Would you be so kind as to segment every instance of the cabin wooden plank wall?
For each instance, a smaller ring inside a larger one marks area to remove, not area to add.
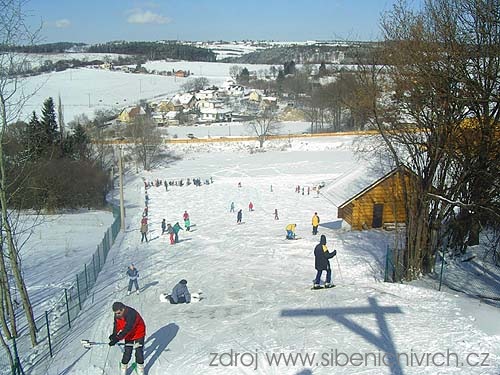
[[[400,173],[396,173],[377,184],[345,205],[339,207],[338,217],[340,217],[350,224],[353,230],[369,229],[374,227],[381,227],[385,223],[404,223],[406,217],[402,186],[401,187]],[[374,211],[380,213],[381,217],[377,217],[374,224]],[[405,178],[407,186],[409,186],[410,178],[406,173]],[[379,206],[376,209],[375,205],[383,205],[383,207]]]

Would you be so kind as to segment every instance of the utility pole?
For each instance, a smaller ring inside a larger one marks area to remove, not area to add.
[[[120,146],[119,151],[119,177],[120,199],[120,208],[121,228],[122,232],[125,232],[125,211],[124,206],[123,185],[123,176],[122,155],[122,149]]]

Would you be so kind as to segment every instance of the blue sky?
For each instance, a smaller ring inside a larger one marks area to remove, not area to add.
[[[30,0],[25,8],[29,11],[31,24],[44,23],[41,31],[42,43],[68,41],[92,43],[114,40],[157,40],[168,39],[191,40],[240,40],[245,39],[297,41],[334,39],[375,40],[380,36],[379,22],[381,13],[390,9],[395,0],[188,0],[159,0],[149,1],[115,0]]]

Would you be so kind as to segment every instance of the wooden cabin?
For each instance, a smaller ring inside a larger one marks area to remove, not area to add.
[[[403,173],[407,187],[411,186],[410,182],[415,181],[414,173],[405,167],[393,170],[343,203],[338,208],[338,217],[344,220],[350,225],[353,230],[358,230],[383,227],[387,223],[405,223],[406,215],[405,205],[403,195],[401,173]]]

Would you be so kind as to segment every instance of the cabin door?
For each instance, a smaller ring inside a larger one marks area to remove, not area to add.
[[[373,211],[373,215],[372,228],[381,228],[383,224],[383,211],[384,205],[382,204],[374,204]]]

